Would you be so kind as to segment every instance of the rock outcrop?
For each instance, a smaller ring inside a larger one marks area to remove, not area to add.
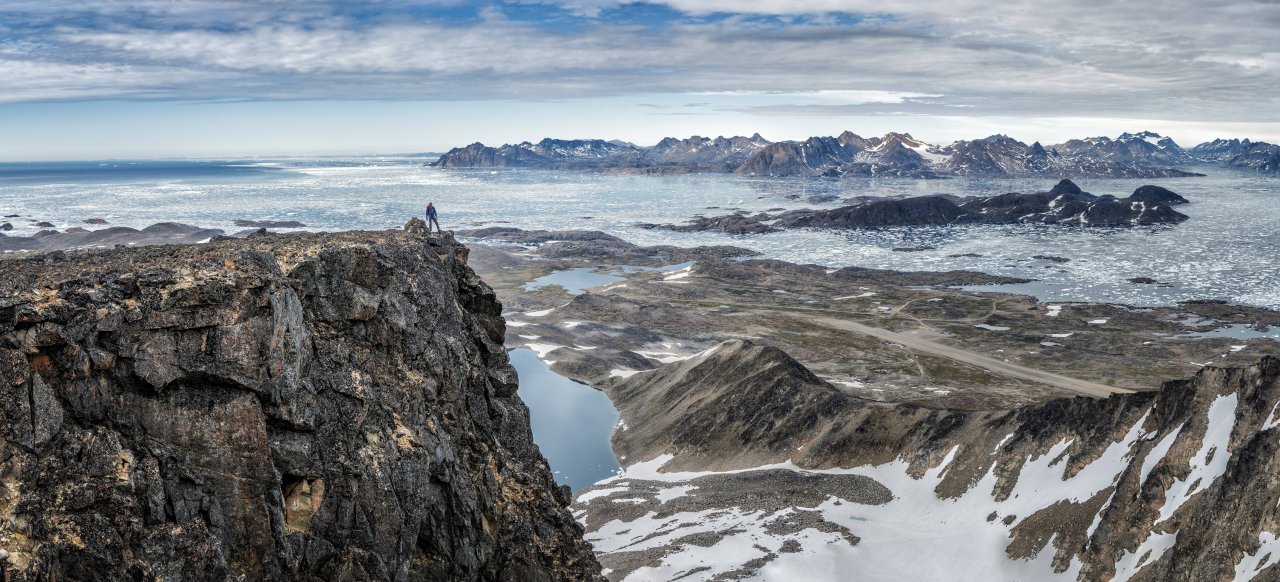
[[[16,581],[105,579],[228,580],[595,580],[601,570],[566,507],[570,492],[557,487],[531,436],[527,407],[516,397],[517,379],[504,351],[501,306],[490,289],[466,266],[468,250],[447,236],[428,237],[417,218],[404,231],[255,236],[247,239],[216,239],[208,244],[91,252],[57,252],[0,262],[0,547],[8,554],[9,579]]]
[[[1129,197],[1129,201],[1134,201],[1154,203],[1169,205],[1176,205],[1190,203],[1187,199],[1163,187],[1151,185],[1144,185],[1135,190]]]

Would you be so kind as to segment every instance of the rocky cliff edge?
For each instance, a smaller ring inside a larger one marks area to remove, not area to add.
[[[568,511],[569,491],[557,487],[531,436],[527,407],[516,397],[517,379],[503,348],[504,324],[495,294],[466,266],[467,249],[447,237],[429,238],[417,218],[402,231],[255,236],[248,239],[216,239],[208,244],[45,255],[0,263],[0,540],[11,579],[323,580],[597,580],[600,568]]]

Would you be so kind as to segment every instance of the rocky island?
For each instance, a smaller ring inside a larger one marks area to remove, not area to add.
[[[751,215],[742,213],[713,217],[699,216],[682,225],[641,224],[646,228],[663,228],[682,232],[715,231],[737,234],[761,234],[788,228],[864,229],[869,228],[987,224],[1053,224],[1073,226],[1106,227],[1176,224],[1189,218],[1169,206],[1188,203],[1185,198],[1162,187],[1150,185],[1140,187],[1125,199],[1108,195],[1098,196],[1083,191],[1070,180],[1062,180],[1049,191],[1029,194],[1009,193],[995,196],[962,198],[942,195],[867,200],[854,205],[825,210],[794,210],[773,215],[766,213]]]

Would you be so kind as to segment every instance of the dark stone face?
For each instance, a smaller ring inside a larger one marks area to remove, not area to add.
[[[595,580],[600,569],[531,438],[527,409],[515,395],[517,382],[502,346],[501,304],[465,263],[468,252],[448,235],[427,238],[420,223],[403,232],[279,236],[266,234],[245,240],[218,240],[205,245],[49,255],[0,263],[0,485],[0,548],[8,552],[12,580],[101,579]]]

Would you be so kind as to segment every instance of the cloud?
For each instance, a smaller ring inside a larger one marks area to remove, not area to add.
[[[107,99],[389,99],[396,100],[557,99],[659,94],[705,95],[715,106],[764,115],[837,116],[884,112],[947,115],[1128,117],[1179,120],[1280,121],[1280,55],[1272,43],[1280,14],[1276,3],[1173,0],[1157,5],[1092,1],[1001,4],[963,0],[945,3],[847,0],[666,0],[658,2],[675,16],[655,20],[629,19],[625,13],[637,3],[618,0],[557,0],[525,4],[472,4],[451,0],[386,0],[374,3],[214,0],[43,0],[11,0],[0,6],[0,102]]]

